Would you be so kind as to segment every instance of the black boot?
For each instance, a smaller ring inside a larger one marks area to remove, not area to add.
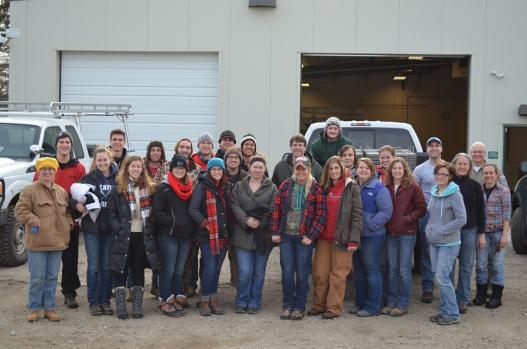
[[[126,306],[126,288],[124,287],[116,287],[115,291],[116,314],[119,319],[123,320],[128,318],[128,314]]]
[[[504,287],[499,285],[493,284],[492,287],[492,294],[489,300],[486,304],[485,307],[490,309],[494,309],[502,305],[501,301],[503,289]]]
[[[487,284],[476,284],[477,288],[477,293],[475,298],[473,301],[473,305],[478,306],[480,306],[486,303],[487,291]]]
[[[142,304],[144,291],[143,287],[139,286],[133,286],[132,288],[131,286],[132,302],[132,317],[136,319],[142,318],[143,317]]]

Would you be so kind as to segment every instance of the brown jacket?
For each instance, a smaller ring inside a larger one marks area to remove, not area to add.
[[[349,243],[354,242],[359,243],[362,230],[363,219],[362,216],[362,204],[360,186],[353,181],[346,183],[341,202],[340,210],[335,231],[334,242],[335,240],[336,245],[342,249],[346,249]]]
[[[22,191],[20,198],[16,205],[15,212],[16,217],[19,222],[25,225],[24,243],[26,248],[31,251],[56,251],[66,249],[70,238],[70,230],[73,225],[73,221],[68,211],[68,194],[63,188],[53,183],[51,188],[37,181],[32,184]],[[39,229],[38,233],[32,233],[31,228],[38,225]]]

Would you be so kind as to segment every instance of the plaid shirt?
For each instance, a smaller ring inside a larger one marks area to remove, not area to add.
[[[302,217],[299,230],[300,236],[306,236],[312,240],[316,239],[322,231],[325,224],[327,211],[325,198],[322,189],[314,180],[307,196],[303,208]],[[275,199],[271,222],[271,230],[273,235],[280,235],[284,231],[287,219],[287,214],[291,204],[291,194],[293,190],[293,182],[292,178],[288,178],[281,184],[277,195]]]
[[[485,192],[484,191],[485,213],[485,232],[490,233],[504,230],[503,229],[503,221],[511,221],[511,199],[510,190],[506,187],[498,183],[487,199]]]

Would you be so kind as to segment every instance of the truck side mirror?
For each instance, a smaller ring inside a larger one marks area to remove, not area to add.
[[[520,167],[522,172],[527,173],[527,161],[522,161]]]
[[[33,153],[35,155],[40,154],[42,150],[39,145],[34,144],[29,147],[29,148],[32,154]]]

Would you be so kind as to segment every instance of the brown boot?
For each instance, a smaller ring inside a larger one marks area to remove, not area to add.
[[[38,320],[39,318],[39,313],[37,311],[33,311],[28,314],[27,319],[28,322],[34,322]]]
[[[178,295],[177,297],[176,295],[175,301],[183,308],[188,308],[189,306],[189,304],[186,296],[182,295]]]
[[[204,300],[202,300],[196,303],[199,309],[200,314],[203,316],[210,316],[212,313],[209,302]]]
[[[221,306],[218,299],[216,298],[211,298],[210,303],[210,307],[213,314],[218,315],[224,315],[225,313],[225,311]]]
[[[57,322],[61,320],[61,319],[58,314],[57,314],[55,310],[46,310],[44,314],[44,317],[50,321],[53,322]]]

